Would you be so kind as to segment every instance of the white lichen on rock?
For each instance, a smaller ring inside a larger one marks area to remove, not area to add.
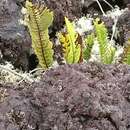
[[[82,17],[76,22],[75,27],[77,32],[81,35],[83,35],[85,32],[93,30],[93,26],[92,23],[93,19],[91,18]]]
[[[35,81],[38,81],[40,77],[40,74],[31,74],[36,71],[40,70],[42,70],[38,68],[37,70],[33,70],[33,71],[26,73],[28,72],[24,72],[18,69],[15,69],[13,65],[11,63],[7,62],[5,63],[7,64],[2,65],[1,63],[0,66],[0,83],[19,83],[23,81],[26,81],[31,83]]]

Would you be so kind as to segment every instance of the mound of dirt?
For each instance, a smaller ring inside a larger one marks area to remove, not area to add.
[[[44,74],[40,82],[31,84],[23,83],[19,85],[0,85],[0,129],[3,130],[130,130],[130,68],[129,66],[118,64],[120,65],[102,65],[95,63],[90,63],[86,64],[80,64],[59,66],[58,68],[51,69]]]

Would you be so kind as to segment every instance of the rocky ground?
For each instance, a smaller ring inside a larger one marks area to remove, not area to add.
[[[130,66],[120,64],[114,65],[104,65],[96,63],[83,63],[85,64],[63,65],[56,68],[53,68],[42,74],[42,78],[39,82],[35,82],[31,84],[26,82],[22,82],[19,84],[14,84],[0,83],[0,130],[130,130]],[[26,0],[1,0],[0,3],[0,63],[4,63],[5,61],[9,61],[17,68],[28,71],[36,67],[37,61],[34,54],[30,54],[31,42],[30,37],[28,33],[27,28],[19,23],[19,19],[23,17],[20,11]],[[100,17],[104,21],[110,32],[112,27],[112,20],[108,18],[103,17],[99,8],[96,2],[91,0],[84,0],[84,2],[80,0],[48,0],[43,2],[55,13],[55,17],[53,25],[50,29],[50,37],[53,39],[57,30],[58,31],[63,27],[64,23],[63,15],[72,20],[82,17],[88,13],[92,14],[98,12]],[[120,37],[117,38],[119,44],[123,45],[130,35],[130,11],[128,10],[120,16],[117,25],[119,29]],[[106,0],[113,5],[117,5],[123,9],[130,5],[128,0]],[[100,1],[103,6],[104,11],[111,9],[101,0]]]
[[[88,64],[65,65],[54,69],[52,69],[43,74],[40,82],[31,84],[23,83],[19,85],[10,85],[12,84],[4,85],[0,84],[0,130],[130,130],[130,67],[123,65],[103,65],[95,63],[90,63]]]

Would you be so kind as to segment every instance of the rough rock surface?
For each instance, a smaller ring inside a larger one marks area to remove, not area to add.
[[[130,67],[121,64],[117,65],[102,65],[95,63],[87,63],[89,64],[69,65],[61,66],[57,68],[49,70],[42,76],[42,80],[38,83],[29,84],[23,83],[20,85],[0,85],[0,130],[130,130]]]
[[[120,34],[120,38],[122,38],[121,43],[122,41],[122,44],[130,39],[130,10],[126,11],[125,10],[125,14],[124,12],[120,17],[118,21],[118,26]]]
[[[61,29],[63,27],[64,21],[64,16],[66,16],[73,20],[73,19],[78,18],[80,18],[82,16],[87,15],[87,13],[92,14],[93,16],[94,12],[102,13],[101,12],[101,11],[96,1],[94,0],[64,0],[66,1],[60,0],[49,0],[45,1],[44,0],[40,0],[40,1],[44,1],[45,3],[49,8],[53,10],[55,14],[54,25],[54,29],[57,30]],[[130,3],[126,0],[114,1],[110,0],[105,0],[108,2],[114,7],[116,5],[117,5],[121,8],[125,8],[126,6],[126,4]],[[111,9],[103,0],[99,0],[101,5],[102,5],[103,10],[106,11]],[[37,0],[33,0],[35,1]]]
[[[0,50],[2,54],[1,58],[3,58],[4,60],[11,61],[14,66],[27,70],[28,66],[28,59],[30,44],[31,44],[30,39],[27,32],[25,31],[25,27],[21,25],[20,25],[19,21],[22,16],[20,11],[22,6],[21,4],[20,6],[20,0],[19,2],[16,0],[1,0],[0,3]]]

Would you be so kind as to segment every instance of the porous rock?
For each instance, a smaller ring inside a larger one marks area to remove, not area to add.
[[[19,20],[22,18],[21,9],[23,4],[19,3],[23,1],[11,0],[1,0],[0,3],[0,51],[2,52],[2,56],[3,60],[8,61],[9,61],[16,67],[21,68],[25,70],[27,70],[28,66],[28,57],[30,45],[30,38],[24,26],[20,24]],[[0,60],[2,60],[1,58]]]
[[[102,65],[95,63],[87,63],[89,64],[84,64],[66,65],[50,70],[43,74],[42,78],[40,82],[31,84],[23,83],[19,85],[0,85],[0,100],[0,128],[3,130],[60,130],[130,130],[130,77],[130,70],[129,66],[125,65]]]

